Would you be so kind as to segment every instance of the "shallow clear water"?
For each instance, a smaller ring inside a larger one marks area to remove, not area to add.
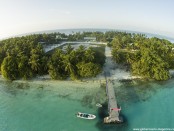
[[[8,82],[0,81],[0,131],[69,131],[105,131],[103,130],[112,131],[118,130],[121,131],[129,131],[135,128],[170,128],[174,127],[174,106],[173,102],[174,98],[174,80],[170,80],[166,82],[153,82],[133,81],[123,82],[115,81],[114,87],[116,92],[116,96],[118,100],[118,102],[122,108],[122,112],[125,122],[125,123],[118,125],[107,125],[103,124],[103,117],[107,115],[103,107],[99,109],[94,105],[97,103],[103,103],[106,101],[105,90],[104,88],[100,87],[100,82],[81,83],[79,82],[46,82],[48,81],[41,82],[37,81],[33,82],[27,82],[23,83],[19,82]],[[78,111],[91,113],[96,115],[98,119],[92,120],[86,120],[78,118],[75,115]]]
[[[121,94],[122,98],[118,97],[123,109],[122,112],[127,120],[125,124],[118,129],[121,129],[127,131],[131,130],[134,128],[174,128],[174,106],[173,102],[174,98],[174,80],[168,80],[170,81],[162,82],[144,82],[140,81],[135,83],[131,85],[130,83],[126,86],[127,85],[122,85],[123,89],[117,89],[121,87],[116,87],[116,90],[118,90],[123,93]]]

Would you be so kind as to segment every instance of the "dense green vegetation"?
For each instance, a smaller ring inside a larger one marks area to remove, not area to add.
[[[52,79],[65,79],[70,76],[72,80],[82,78],[95,76],[102,71],[102,67],[104,63],[105,57],[101,52],[93,48],[89,48],[87,49],[83,46],[81,46],[76,50],[71,47],[71,45],[68,45],[65,50],[58,49],[52,53],[48,54],[44,52],[44,46],[51,43],[58,42],[56,37],[54,32],[54,34],[45,34],[31,35],[24,37],[19,37],[7,39],[0,42],[0,64],[1,68],[0,72],[6,79],[13,80],[22,78],[23,79],[28,79],[33,77],[37,75],[41,75],[48,74],[50,75]],[[63,33],[61,37],[66,37]],[[100,60],[96,58],[100,56]]]
[[[113,58],[117,63],[126,65],[128,69],[132,72],[132,74],[141,76],[147,78],[151,78],[157,80],[166,80],[170,78],[169,69],[174,69],[174,45],[168,41],[163,39],[155,38],[147,38],[143,35],[139,34],[134,34],[120,33],[120,35],[115,36],[110,45],[113,48],[112,51]]]
[[[125,65],[130,72],[134,75],[143,76],[141,77],[148,78],[158,80],[166,80],[170,78],[169,69],[174,69],[174,45],[170,42],[168,40],[156,38],[157,37],[151,38],[147,38],[145,35],[132,33],[120,32],[109,31],[104,33],[100,32],[91,32],[77,33],[72,35],[74,39],[72,40],[78,40],[85,36],[89,36],[96,37],[97,41],[107,42],[108,46],[112,47],[112,50],[113,60],[119,64]]]
[[[134,34],[123,32],[118,32],[110,31],[105,33],[101,32],[92,32],[74,33],[67,35],[62,33],[41,34],[37,34],[7,39],[0,42],[0,73],[6,78],[12,80],[23,78],[24,79],[28,79],[33,77],[39,75],[49,74],[52,79],[65,79],[69,77],[72,79],[80,79],[86,77],[91,77],[95,76],[100,73],[105,62],[104,46],[99,47],[95,48],[89,48],[87,49],[83,46],[81,46],[76,50],[71,47],[71,45],[68,45],[65,50],[57,49],[48,53],[44,53],[44,47],[50,44],[58,44],[62,41],[83,41],[85,37],[96,37],[96,41],[107,42],[108,46],[112,47],[113,60],[119,64],[125,65],[134,75],[138,75],[146,78],[150,78],[158,80],[166,80],[170,78],[169,69],[174,69],[174,45],[168,41],[163,39],[155,38],[148,38],[144,35],[140,34]]]
[[[27,79],[32,77],[38,74],[39,75],[45,74],[47,71],[46,63],[48,59],[44,52],[42,45],[39,44],[35,35],[31,35],[33,36],[29,36],[18,38],[11,38],[0,42],[0,58],[1,72],[4,77],[8,79],[13,80],[20,78]]]
[[[72,80],[87,77],[94,77],[102,71],[102,68],[101,68],[104,63],[100,63],[100,61],[97,61],[97,56],[101,54],[100,53],[93,51],[95,50],[91,48],[85,49],[85,47],[81,45],[78,49],[74,50],[71,46],[72,45],[68,45],[65,50],[65,51],[60,50],[62,49],[57,49],[53,54],[49,63],[49,69],[48,71],[52,79],[64,79],[70,76]],[[106,56],[101,57],[104,59],[105,57]]]

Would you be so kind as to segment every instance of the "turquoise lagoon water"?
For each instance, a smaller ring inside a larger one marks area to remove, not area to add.
[[[174,98],[174,79],[170,80],[165,82],[155,82],[139,81],[141,80],[123,82],[115,81],[114,86],[118,100],[118,102],[122,108],[122,115],[125,121],[123,124],[115,125],[107,125],[103,124],[103,119],[107,114],[107,110],[104,108],[98,108],[94,105],[98,102],[103,103],[106,101],[105,90],[102,86],[101,88],[99,82],[88,82],[84,83],[76,82],[52,82],[48,81],[22,82],[10,82],[0,81],[0,131],[106,131],[130,131],[134,128],[174,128],[174,106],[173,102]],[[94,120],[86,120],[78,118],[75,115],[78,111],[91,113],[96,115],[98,117]]]

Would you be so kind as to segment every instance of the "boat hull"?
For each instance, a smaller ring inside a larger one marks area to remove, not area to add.
[[[96,116],[92,114],[84,113],[78,112],[77,115],[78,118],[87,119],[91,120],[96,118]]]

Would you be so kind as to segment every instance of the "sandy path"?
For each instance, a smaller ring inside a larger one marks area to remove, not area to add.
[[[138,77],[134,76],[133,76],[129,73],[131,72],[126,71],[125,69],[120,67],[119,65],[114,62],[113,61],[112,59],[111,48],[106,46],[105,51],[106,58],[106,62],[104,66],[104,75],[109,78],[118,80],[125,79],[133,79]]]

